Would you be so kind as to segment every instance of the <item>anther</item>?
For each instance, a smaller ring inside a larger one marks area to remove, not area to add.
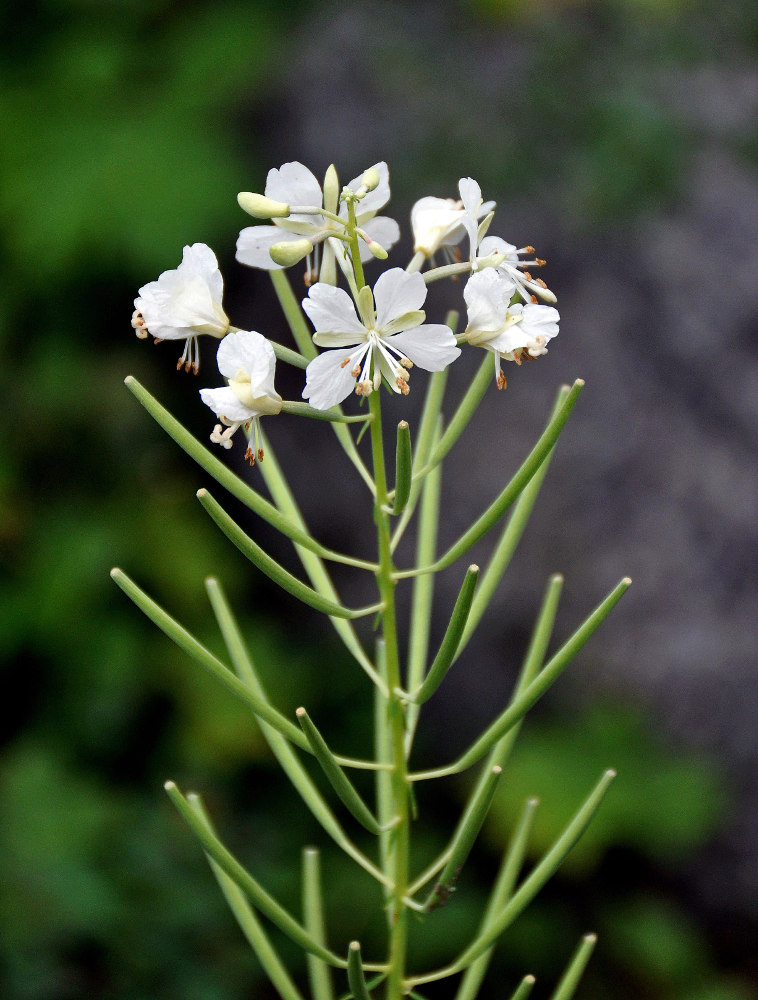
[[[547,261],[545,259],[537,258],[535,260],[536,267],[537,266],[541,267],[546,265]]]
[[[410,391],[406,381],[402,377],[398,376],[395,381],[398,388],[403,395],[408,395]]]
[[[528,254],[534,254],[536,249],[532,246],[525,246],[521,252]]]
[[[413,363],[410,359],[406,358],[402,358],[399,363],[405,368],[409,370],[413,368]]]
[[[351,361],[351,357],[346,357],[340,364],[340,368],[345,368]]]
[[[244,454],[244,458],[248,461],[251,466],[254,466],[255,462],[255,451],[248,446]]]
[[[498,390],[503,390],[507,388],[507,381],[501,369],[496,376],[496,384]]]
[[[353,369],[351,372],[351,376],[355,378],[359,377],[361,373],[360,365],[358,363]]]
[[[134,310],[131,322],[132,327],[135,331],[136,335],[139,339],[146,339],[149,333],[143,316],[138,310]]]
[[[536,284],[545,289],[548,287],[543,279],[539,278],[536,279]],[[540,264],[545,263],[543,262],[539,262]]]

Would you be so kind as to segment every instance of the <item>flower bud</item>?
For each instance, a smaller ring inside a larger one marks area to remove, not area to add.
[[[340,187],[339,178],[335,167],[332,163],[327,170],[325,175],[323,188],[324,208],[328,211],[336,214],[339,205]]]
[[[387,259],[388,255],[387,251],[376,241],[372,240],[370,236],[364,231],[360,229],[357,231],[359,236],[365,243],[372,255],[377,259],[383,260]]]
[[[312,242],[306,238],[292,241],[283,241],[272,245],[268,251],[273,261],[281,266],[286,267],[292,266],[300,261],[313,251],[314,247]]]
[[[366,170],[361,179],[361,184],[365,189],[368,192],[375,190],[379,184],[381,179],[379,174],[375,167],[371,167]]]
[[[240,192],[237,197],[240,207],[251,216],[258,219],[269,219],[288,216],[290,212],[289,205],[266,197],[260,194],[249,192]]]

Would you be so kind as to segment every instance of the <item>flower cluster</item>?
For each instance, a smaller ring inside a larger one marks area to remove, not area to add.
[[[275,273],[305,260],[306,295],[301,307],[313,326],[313,344],[325,350],[307,364],[302,395],[314,411],[330,411],[354,392],[362,398],[381,388],[382,382],[395,393],[408,395],[411,368],[440,372],[461,355],[461,345],[479,346],[492,353],[497,387],[506,388],[501,361],[520,363],[547,353],[547,344],[558,332],[559,314],[554,307],[555,295],[530,270],[545,265],[530,246],[520,248],[488,233],[496,203],[483,200],[479,184],[470,177],[459,180],[459,199],[424,197],[415,203],[410,214],[414,253],[406,268],[390,267],[370,286],[364,278],[363,265],[374,259],[385,260],[400,236],[398,223],[378,214],[391,198],[387,163],[379,162],[341,188],[334,166],[327,170],[323,186],[308,168],[294,161],[269,172],[263,195],[245,191],[238,196],[240,207],[264,224],[242,229],[237,244],[236,260],[246,265]],[[200,390],[201,398],[219,417],[210,440],[229,449],[233,434],[242,426],[249,437],[245,457],[252,463],[263,456],[259,432],[260,416],[279,413],[286,404],[274,388],[276,355],[304,365],[306,360],[255,332],[232,327],[222,305],[223,281],[214,252],[202,243],[185,247],[181,264],[140,289],[131,323],[139,337],[186,342],[177,367],[199,372],[199,336],[205,334],[221,340],[216,361],[227,386]],[[467,328],[457,336],[447,324],[427,323],[424,308],[428,286],[439,279],[468,276],[462,293],[467,312]],[[458,246],[468,238],[467,260]]]

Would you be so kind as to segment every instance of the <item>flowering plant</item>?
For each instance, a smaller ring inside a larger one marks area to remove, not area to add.
[[[222,307],[223,283],[213,251],[199,243],[185,249],[181,265],[140,289],[132,323],[139,337],[186,340],[179,366],[198,373],[200,334],[219,338],[217,364],[226,385],[200,389],[201,399],[218,417],[209,440],[229,450],[241,430],[248,462],[258,468],[272,499],[264,499],[249,475],[238,475],[191,435],[131,376],[126,384],[153,417],[205,471],[293,543],[310,583],[285,570],[203,488],[197,497],[220,529],[268,578],[328,618],[370,684],[375,710],[374,756],[365,760],[333,751],[304,706],[292,721],[280,712],[265,693],[219,580],[207,580],[208,595],[227,649],[228,663],[222,662],[118,568],[111,573],[116,582],[156,624],[252,710],[272,752],[312,815],[341,850],[375,880],[386,916],[386,954],[364,960],[358,940],[329,946],[316,849],[303,854],[303,914],[298,920],[222,845],[198,796],[167,782],[168,795],[199,839],[235,916],[282,1000],[301,1000],[300,989],[280,959],[259,917],[263,917],[306,951],[313,1000],[333,1000],[332,970],[346,971],[349,996],[366,1000],[381,983],[392,1000],[446,977],[459,977],[457,1000],[471,1000],[479,991],[495,942],[550,878],[588,825],[614,774],[607,770],[553,845],[525,878],[520,876],[537,801],[526,801],[479,927],[444,968],[409,971],[407,957],[412,914],[426,919],[449,900],[486,816],[521,721],[597,629],[631,582],[625,577],[550,657],[547,653],[563,578],[550,578],[512,699],[473,744],[452,763],[417,771],[410,762],[421,711],[464,650],[495,591],[527,523],[557,441],[584,383],[562,387],[545,429],[508,483],[458,540],[440,555],[436,549],[441,464],[469,423],[492,380],[492,354],[497,389],[506,389],[503,362],[522,363],[544,355],[560,323],[554,294],[528,270],[545,265],[528,246],[521,249],[488,233],[495,211],[472,178],[460,179],[460,200],[423,197],[411,211],[414,251],[406,267],[391,266],[368,284],[363,265],[385,260],[400,234],[396,221],[377,215],[390,199],[387,164],[378,163],[341,189],[333,166],[322,183],[299,162],[269,172],[264,194],[242,192],[239,206],[264,224],[242,229],[236,248],[239,262],[268,271],[294,339],[293,348],[231,325]],[[311,535],[260,425],[263,416],[326,420],[366,488],[376,527],[377,545],[373,559],[331,550]],[[416,784],[465,772],[485,761],[446,848],[420,872],[410,870]],[[455,563],[505,519],[487,567],[467,566],[439,648],[430,653],[430,622],[435,574]],[[409,393],[414,366],[431,373],[413,449],[408,421],[397,422],[393,481],[388,477],[382,410]],[[461,276],[468,323],[458,334],[456,312],[443,323],[426,321],[427,292],[432,283]],[[375,576],[376,602],[356,608],[343,605],[326,568],[333,561]],[[444,420],[447,369],[474,346],[488,352],[451,417]],[[377,838],[375,857],[356,846],[312,779],[305,758],[320,766],[347,816]],[[584,937],[553,994],[556,1000],[570,998],[592,950],[595,935]],[[283,400],[275,387],[276,360],[305,370],[302,400]],[[403,661],[397,611],[404,580],[412,585],[408,656]],[[414,564],[401,568],[395,561],[405,529],[418,510],[418,540]],[[371,806],[349,775],[354,770],[373,773],[376,800]],[[300,304],[285,270],[305,261],[305,293]],[[373,656],[367,652],[359,621],[370,617],[379,623]],[[535,981],[529,974],[515,988],[514,997],[525,998]],[[370,464],[360,449],[366,431]],[[353,394],[355,413],[342,411]],[[468,258],[458,247],[468,236]]]

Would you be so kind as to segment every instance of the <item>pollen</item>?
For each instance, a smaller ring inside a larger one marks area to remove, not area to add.
[[[146,339],[149,332],[143,316],[138,310],[134,310],[131,322],[131,324],[136,334],[139,339]]]
[[[413,368],[413,363],[409,358],[404,358],[399,362],[403,367],[409,370]]]
[[[408,395],[410,390],[408,385],[406,379],[399,376],[396,379],[396,384],[398,388],[403,395]]]
[[[256,457],[254,449],[248,447],[245,452],[244,455],[245,460],[247,460],[251,466],[254,466]]]
[[[505,390],[507,387],[507,381],[501,369],[497,375],[496,380],[497,390]]]
[[[351,361],[351,357],[346,357],[340,364],[340,368],[345,368]]]
[[[361,370],[360,365],[356,365],[351,372],[352,377],[357,378],[361,375]]]

